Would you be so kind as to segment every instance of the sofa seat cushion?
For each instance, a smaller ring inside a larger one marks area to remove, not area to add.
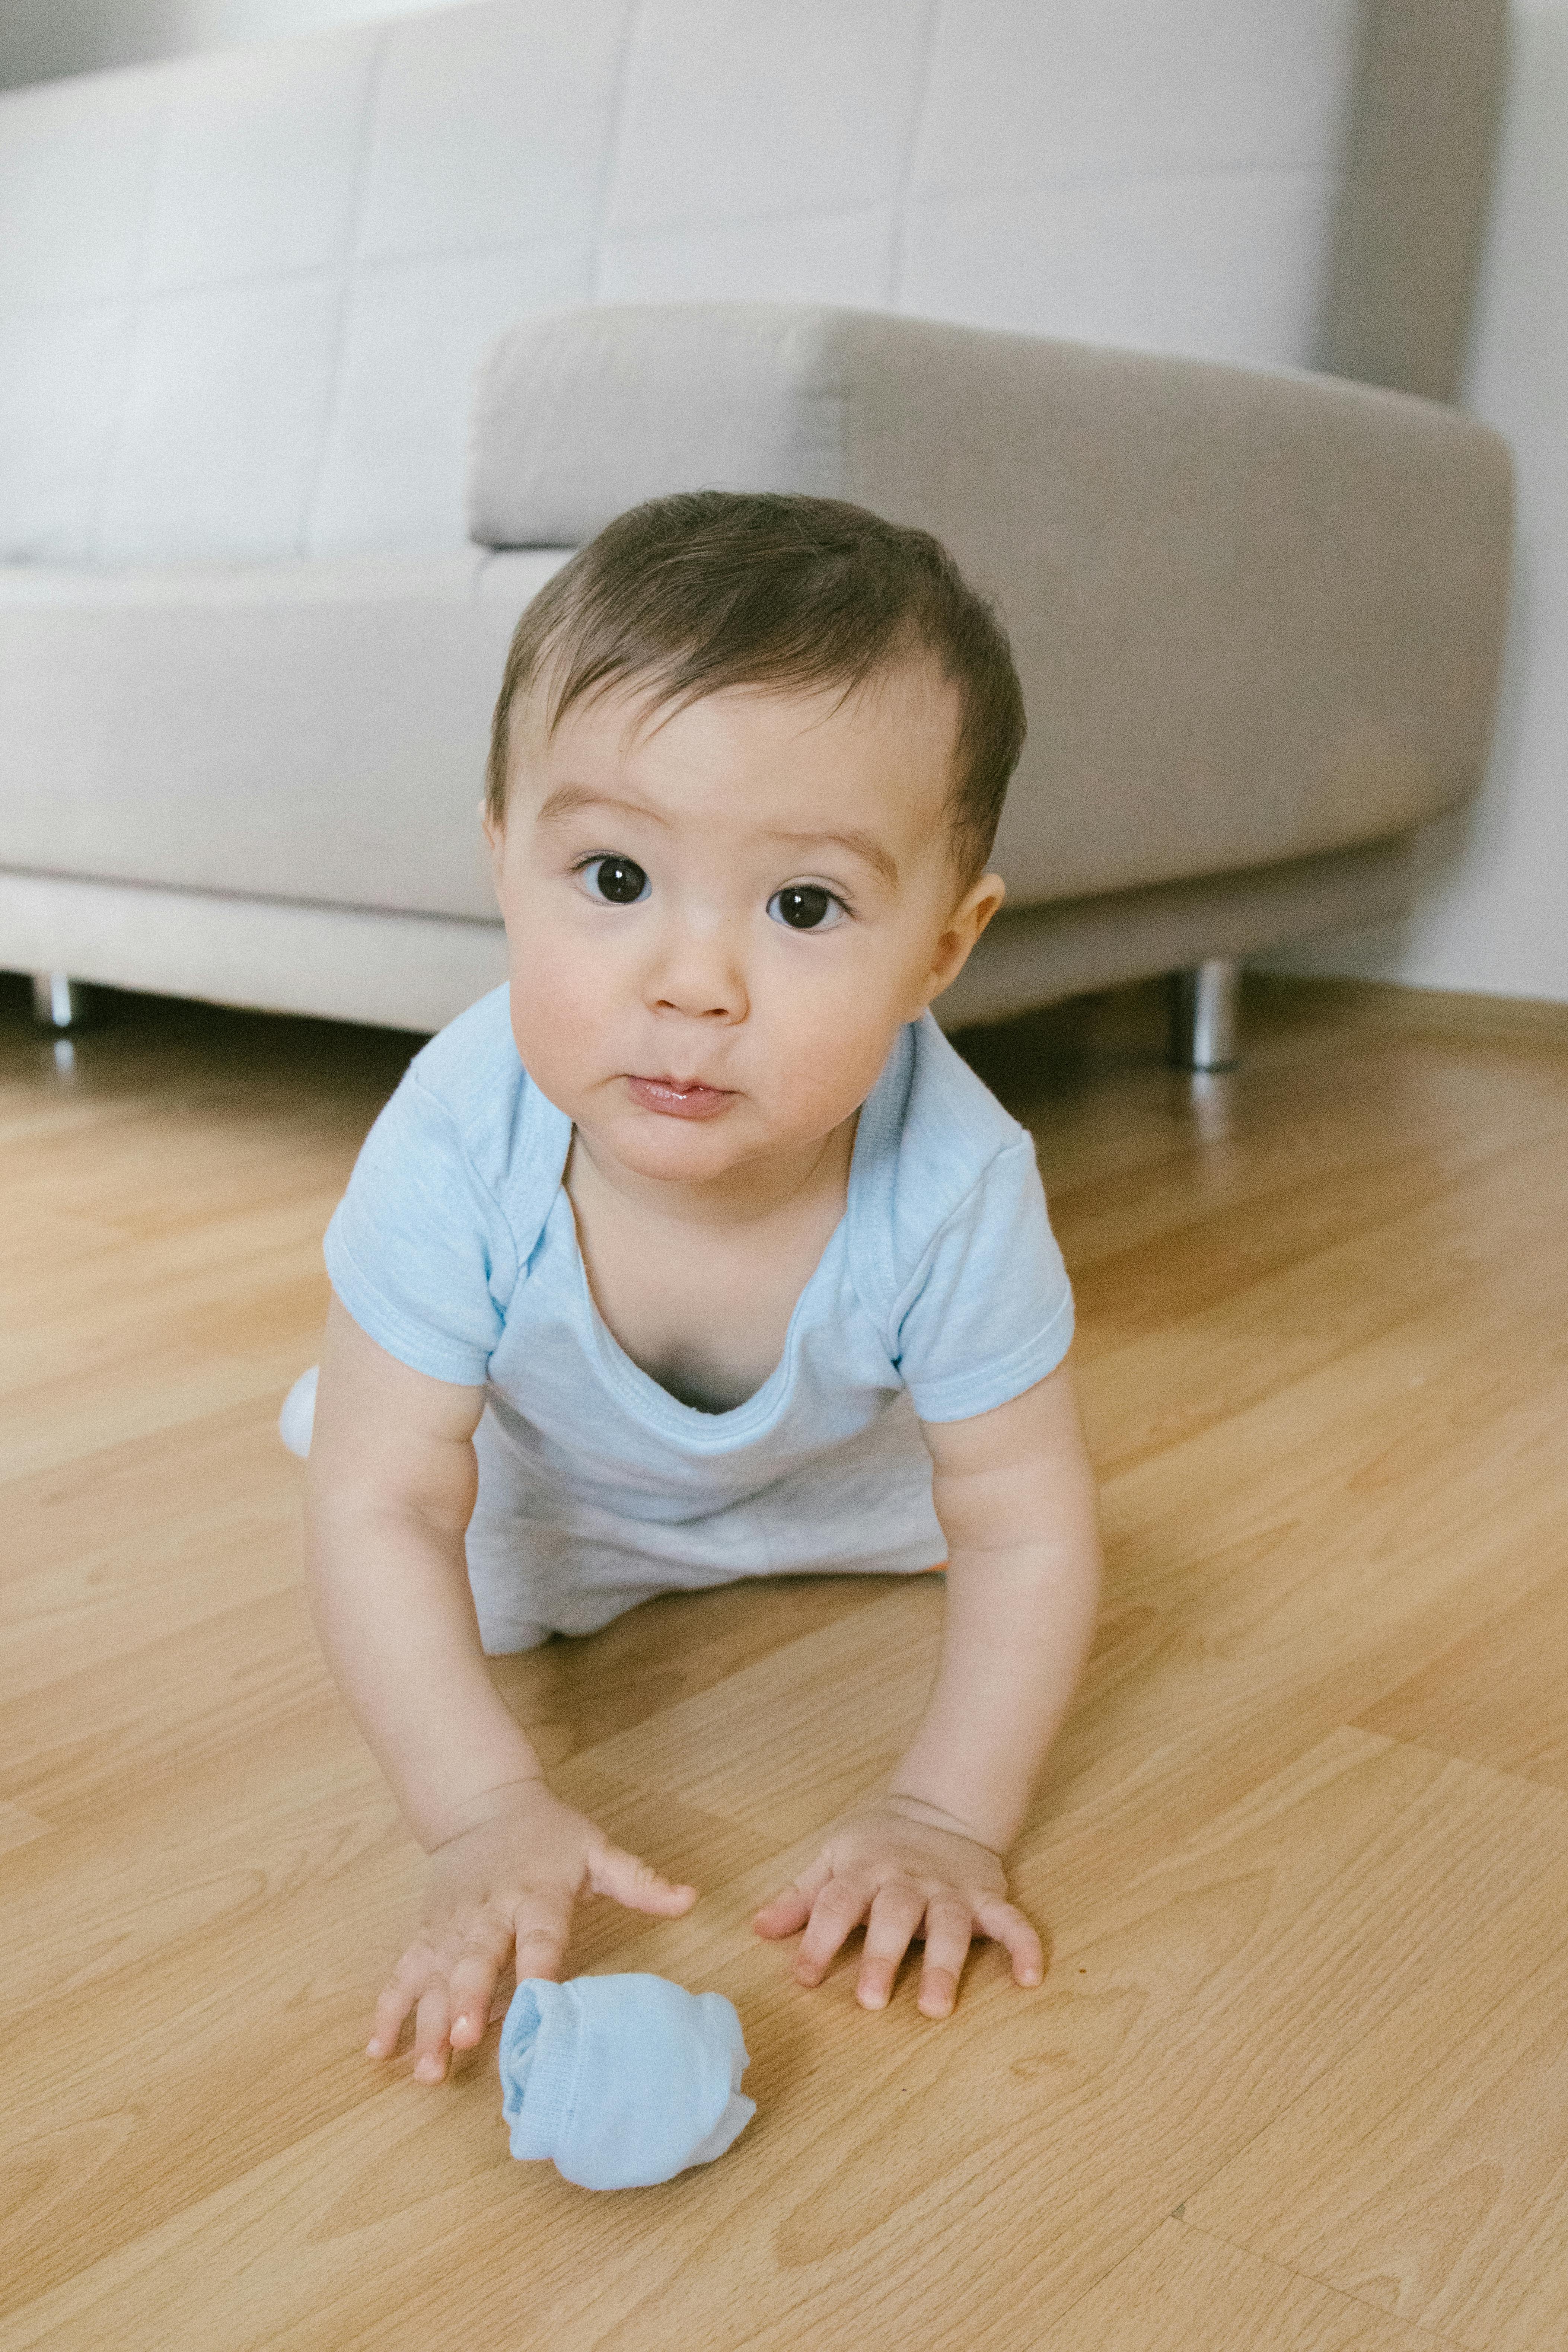
[[[470,550],[449,553],[109,572],[0,566],[0,867],[321,904],[492,919],[496,909],[478,823],[489,719],[510,637],[522,606],[567,556],[564,549],[503,554]]]

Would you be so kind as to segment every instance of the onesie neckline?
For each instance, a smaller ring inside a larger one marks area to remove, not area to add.
[[[563,1208],[570,1233],[574,1280],[597,1360],[605,1377],[639,1412],[645,1423],[651,1421],[689,1446],[707,1439],[714,1451],[728,1450],[734,1443],[751,1440],[783,1415],[793,1387],[804,1312],[815,1291],[834,1278],[837,1263],[845,1254],[869,1159],[882,1148],[887,1124],[879,1099],[901,1065],[907,1025],[898,1034],[871,1092],[859,1107],[846,1188],[846,1205],[794,1303],[779,1359],[761,1385],[737,1405],[717,1413],[685,1403],[637,1364],[620,1344],[600,1313],[588,1279],[572,1202],[563,1181],[575,1125],[558,1110],[560,1150],[548,1217]]]

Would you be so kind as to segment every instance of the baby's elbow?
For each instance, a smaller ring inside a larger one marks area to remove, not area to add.
[[[320,1428],[307,1465],[306,1515],[308,1531],[329,1538],[345,1530],[384,1533],[397,1528],[449,1541],[465,1534],[477,1499],[478,1465],[472,1440],[447,1438],[411,1442],[405,1433],[379,1433],[356,1445],[336,1442]]]

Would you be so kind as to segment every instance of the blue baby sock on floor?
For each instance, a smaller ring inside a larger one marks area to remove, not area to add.
[[[499,2065],[513,2158],[552,2160],[564,2179],[589,2189],[613,2189],[659,2183],[725,2152],[755,2113],[754,2102],[740,2094],[740,2080],[749,2062],[737,2013],[728,1999],[711,1990],[699,1996],[654,1974],[581,1977],[565,1983],[531,1979],[520,1981],[502,2028]]]

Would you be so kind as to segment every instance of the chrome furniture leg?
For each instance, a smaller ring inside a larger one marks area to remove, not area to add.
[[[1233,1067],[1237,1060],[1237,1021],[1240,966],[1232,960],[1215,959],[1172,976],[1170,1058],[1175,1066],[1197,1071],[1215,1071]]]
[[[55,1033],[61,1033],[79,1026],[85,1014],[84,992],[80,984],[61,972],[44,972],[32,975],[33,1003],[35,1018],[39,1026]]]

